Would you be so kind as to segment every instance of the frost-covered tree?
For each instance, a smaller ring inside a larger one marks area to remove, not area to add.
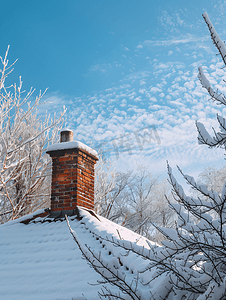
[[[202,196],[197,197],[186,195],[181,185],[178,184],[172,173],[170,166],[168,164],[168,174],[172,189],[175,202],[169,201],[169,205],[177,215],[176,228],[167,228],[156,226],[161,233],[166,237],[162,247],[152,244],[147,240],[147,247],[142,247],[121,238],[96,237],[102,241],[104,246],[112,250],[108,257],[81,243],[75,232],[70,228],[71,232],[83,255],[94,269],[103,277],[103,285],[99,296],[103,299],[128,299],[145,300],[149,299],[158,300],[162,299],[169,300],[211,300],[226,300],[226,182],[219,193],[210,189],[205,185],[197,183],[191,176],[185,174],[179,169],[186,182]],[[226,129],[225,118],[217,116],[221,132],[214,131],[213,138],[209,135],[202,124],[197,122],[198,136],[199,143],[214,147],[220,146],[225,147]],[[210,31],[211,37],[226,64],[226,47],[217,34],[206,13],[202,15]],[[199,69],[199,77],[202,84],[210,94],[213,100],[225,105],[225,96],[214,91],[200,67]],[[107,287],[104,283],[109,283],[120,290],[116,293]]]
[[[116,172],[112,162],[111,161],[104,158],[103,157],[100,152],[99,156],[99,160],[95,166],[95,195],[94,193],[95,212],[107,218],[108,218],[112,208],[114,204],[114,199],[110,200],[108,195],[111,193],[115,186],[115,182]]]
[[[152,240],[160,241],[162,237],[158,235],[154,229],[153,225],[156,225],[168,227],[172,227],[172,220],[175,220],[175,215],[169,207],[164,194],[169,194],[170,190],[170,186],[164,179],[160,181],[158,177],[154,177],[150,172],[147,167],[142,166],[138,166],[134,172],[128,185],[119,196],[124,203],[123,222],[117,222],[120,224],[130,229],[135,232],[144,236]]]
[[[117,222],[122,222],[123,217],[125,213],[125,207],[121,196],[123,191],[127,188],[129,183],[131,179],[132,172],[122,173],[116,171],[114,164],[111,160],[104,158],[100,153],[99,160],[95,167],[95,191],[94,198],[95,212],[104,217]]]
[[[4,222],[32,212],[39,208],[48,207],[50,199],[50,176],[51,159],[44,153],[48,144],[55,141],[60,127],[61,127],[63,112],[59,118],[51,119],[47,112],[44,117],[44,121],[38,116],[37,109],[43,96],[41,92],[34,98],[34,94],[35,90],[31,88],[28,93],[22,90],[22,82],[20,77],[19,84],[9,85],[7,76],[13,71],[14,62],[11,66],[7,58],[9,47],[4,58],[0,57],[2,66],[0,73],[0,211],[0,222]]]
[[[198,176],[197,181],[198,184],[203,184],[207,186],[208,190],[213,190],[220,194],[224,185],[226,178],[226,166],[220,167],[222,168],[211,167],[207,166]],[[190,191],[191,195],[195,196],[196,197],[204,197],[195,190],[191,188]]]
[[[116,172],[112,162],[101,157],[97,164],[95,170],[95,209],[96,213],[104,217],[130,229],[144,236],[156,241],[160,241],[163,237],[157,233],[152,224],[161,226],[170,227],[172,226],[175,215],[169,207],[165,197],[166,193],[169,197],[170,187],[166,180],[159,181],[157,177],[154,177],[146,167],[138,165],[136,170],[124,172]]]
[[[213,190],[219,193],[221,193],[222,189],[226,179],[226,166],[224,166],[218,169],[215,167],[207,167],[199,174],[198,178],[198,182],[201,183],[205,184],[209,190]]]
[[[164,179],[163,180],[159,182],[155,188],[154,193],[154,201],[153,201],[150,213],[152,217],[151,219],[152,223],[156,228],[161,227],[167,228],[171,228],[175,226],[175,222],[177,218],[176,214],[170,207],[168,203],[169,201],[173,203],[174,201],[171,191],[171,187],[168,181],[169,180]],[[158,243],[161,243],[165,238],[158,229],[156,230],[155,230],[154,234],[147,236],[146,237]]]
[[[124,224],[127,227],[138,233],[146,236],[150,234],[151,216],[150,212],[153,207],[154,198],[153,195],[154,188],[157,184],[157,178],[154,178],[147,168],[143,166],[138,166],[136,173],[129,184],[124,196],[124,200],[127,204],[127,213],[125,217]]]

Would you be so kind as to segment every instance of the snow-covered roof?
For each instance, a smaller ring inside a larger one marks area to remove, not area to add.
[[[59,143],[51,145],[47,148],[47,152],[61,150],[71,149],[76,148],[83,150],[98,158],[98,152],[88,146],[78,141],[70,141],[72,142],[67,142]]]
[[[0,226],[0,299],[15,300],[21,299],[26,300],[63,300],[80,299],[84,295],[85,299],[99,299],[97,296],[100,285],[89,285],[103,279],[81,258],[81,252],[72,237],[69,230],[65,219],[61,219],[55,220],[48,217],[38,217],[32,220],[32,215],[31,215],[6,223]],[[78,237],[83,244],[87,244],[92,248],[106,256],[110,256],[112,252],[112,244],[104,243],[98,236],[110,238],[122,239],[133,242],[144,247],[148,247],[146,239],[133,232],[106,219],[79,208],[79,212],[82,217],[80,221],[74,216],[68,217],[71,228],[75,231]],[[130,268],[135,268],[137,259],[134,255],[134,259],[124,258],[128,259],[127,266],[131,264]],[[28,224],[20,223],[31,219]]]

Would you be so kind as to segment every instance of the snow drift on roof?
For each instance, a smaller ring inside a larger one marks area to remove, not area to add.
[[[89,266],[85,260],[81,259],[81,253],[73,239],[69,231],[66,220],[53,220],[48,217],[40,218],[36,218],[26,225],[20,222],[25,221],[26,216],[16,220],[0,226],[0,251],[1,255],[0,264],[0,298],[10,300],[38,300],[42,299],[49,300],[65,300],[78,299],[84,295],[84,299],[93,300],[99,299],[97,295],[102,286],[98,285],[89,285],[96,284],[97,280],[102,281],[102,278]],[[134,242],[142,246],[149,247],[145,238],[102,217],[91,215],[87,210],[79,209],[80,213],[83,218],[79,222],[75,216],[68,217],[71,227],[77,234],[81,242],[98,251],[111,261],[115,261],[120,254],[119,248],[113,247],[111,243],[103,242],[106,237],[109,239],[112,237],[129,241]],[[123,263],[130,269],[135,270],[138,265],[143,262],[136,257],[136,255],[123,257]],[[27,218],[31,219],[31,214]]]

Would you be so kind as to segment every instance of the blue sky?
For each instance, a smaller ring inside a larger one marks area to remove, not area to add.
[[[9,58],[11,62],[18,58],[13,74],[9,77],[9,83],[16,82],[21,74],[26,91],[32,86],[38,91],[48,89],[45,99],[50,102],[42,108],[41,113],[46,109],[51,113],[61,111],[64,104],[66,108],[66,125],[74,130],[74,139],[84,142],[97,150],[101,149],[105,156],[114,159],[118,170],[132,169],[141,164],[148,166],[153,173],[166,174],[166,159],[174,169],[177,164],[186,172],[196,176],[207,165],[220,167],[225,164],[223,149],[212,150],[198,145],[195,119],[203,122],[209,130],[216,125],[215,116],[217,112],[225,116],[226,109],[208,101],[208,95],[202,88],[197,77],[198,66],[202,65],[207,73],[212,84],[224,92],[225,86],[222,80],[225,71],[216,50],[211,41],[208,30],[201,15],[206,11],[222,39],[226,40],[226,1],[178,1],[135,1],[131,0],[115,1],[85,1],[68,0],[62,1],[15,1],[9,0],[1,3],[0,34],[0,55],[3,55],[10,44]]]

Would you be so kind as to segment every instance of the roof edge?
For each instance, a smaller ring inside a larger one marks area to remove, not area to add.
[[[49,214],[49,208],[44,208],[46,209],[41,209],[37,210],[34,212],[30,214],[28,214],[19,218],[9,221],[3,224],[0,224],[0,226],[10,226],[19,223],[23,223],[25,224],[38,217],[42,217],[50,215]]]

